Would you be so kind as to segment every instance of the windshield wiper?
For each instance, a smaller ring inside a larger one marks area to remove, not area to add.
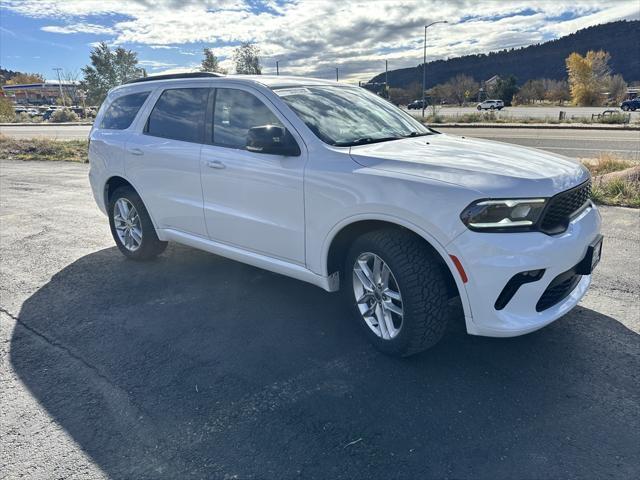
[[[403,138],[404,137],[391,136],[393,137],[362,137],[349,142],[337,142],[333,145],[338,146],[352,146],[369,144],[389,141],[396,140]]]
[[[433,133],[431,132],[421,132],[413,131],[408,134],[401,136],[404,138],[416,137],[421,136],[431,135]]]

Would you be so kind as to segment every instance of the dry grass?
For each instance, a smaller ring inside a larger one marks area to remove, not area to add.
[[[610,154],[603,154],[597,159],[589,159],[583,160],[583,164],[589,169],[594,179],[592,193],[592,198],[598,203],[606,205],[626,206],[629,207],[640,208],[640,182],[632,177],[626,178],[623,176],[617,178],[607,179],[602,176],[614,172],[621,172],[637,166],[638,162],[622,159]]]
[[[0,135],[0,159],[30,161],[30,160],[49,161],[67,161],[83,163],[88,163],[88,144],[86,140],[76,140],[60,141],[42,138],[28,139],[18,139]]]

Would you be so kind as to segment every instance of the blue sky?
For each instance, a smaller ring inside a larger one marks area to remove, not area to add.
[[[78,74],[88,60],[90,50],[99,41],[135,50],[143,66],[151,73],[197,69],[204,48],[211,48],[229,70],[233,70],[231,59],[233,49],[242,41],[252,41],[259,45],[265,73],[274,73],[276,60],[280,61],[281,73],[332,78],[338,66],[342,78],[352,81],[365,80],[384,69],[384,59],[389,60],[390,68],[418,65],[422,57],[422,25],[445,18],[450,23],[429,29],[428,54],[430,60],[527,45],[559,37],[591,25],[622,19],[640,19],[640,2],[633,0],[610,1],[594,0],[575,1],[421,0],[412,1],[242,0],[2,0],[0,4],[0,63],[3,68],[43,74],[47,78],[55,78],[54,67],[61,67],[66,72]]]

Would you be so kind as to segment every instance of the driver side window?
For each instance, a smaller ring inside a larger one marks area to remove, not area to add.
[[[247,134],[249,129],[257,126],[270,125],[284,126],[263,102],[253,95],[243,90],[224,88],[216,89],[213,125],[213,135],[212,142],[217,145],[234,148],[244,149],[247,141]]]

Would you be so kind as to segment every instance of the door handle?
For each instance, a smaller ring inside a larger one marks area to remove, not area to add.
[[[226,165],[220,161],[216,160],[212,161],[208,161],[206,165],[210,168],[218,169],[222,169],[226,168]]]
[[[132,149],[128,149],[128,151],[130,154],[140,156],[144,154],[143,150],[142,150],[138,148],[130,148]]]

